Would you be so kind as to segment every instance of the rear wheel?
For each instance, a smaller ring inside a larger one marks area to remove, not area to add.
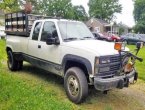
[[[15,59],[12,51],[9,51],[7,52],[8,56],[8,61],[7,59],[8,68],[12,71],[21,70],[23,66],[23,61],[18,61]]]
[[[17,69],[18,63],[14,58],[12,51],[9,51],[7,52],[8,56],[8,61],[7,59],[8,68],[12,71],[16,71]]]
[[[87,97],[88,93],[88,85],[86,77],[84,73],[80,68],[76,67],[71,67],[73,68],[68,69],[65,75],[64,80],[64,85],[66,93],[68,97],[72,102],[76,103],[80,103]]]

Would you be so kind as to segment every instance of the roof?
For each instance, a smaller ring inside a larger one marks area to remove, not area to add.
[[[102,24],[105,25],[111,25],[109,23],[104,20],[96,18],[94,19],[98,21]]]
[[[94,22],[98,22],[102,25],[105,26],[110,26],[110,24],[104,20],[96,18],[91,18],[90,20],[85,23],[88,25],[88,26],[92,24]],[[90,21],[90,22],[89,23],[89,21]]]

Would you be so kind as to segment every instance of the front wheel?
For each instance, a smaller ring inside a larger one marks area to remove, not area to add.
[[[72,102],[77,103],[77,104],[82,102],[87,97],[88,93],[88,86],[87,79],[84,72],[79,68],[77,67],[73,67],[69,69],[68,69],[65,75],[64,80],[64,85],[66,93],[68,97]]]

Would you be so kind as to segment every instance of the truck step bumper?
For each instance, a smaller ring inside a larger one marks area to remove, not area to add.
[[[126,84],[127,82],[128,84],[128,80],[133,77],[134,77],[135,73],[135,71],[132,71],[132,72],[126,75],[120,76],[116,76],[112,78],[104,78],[106,79],[95,77],[94,80],[94,85],[96,90],[102,91],[109,90],[115,88],[117,88],[122,89]]]

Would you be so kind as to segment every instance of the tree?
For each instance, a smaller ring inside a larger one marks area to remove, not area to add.
[[[71,2],[71,0],[5,0],[1,3],[0,4],[0,8],[6,11],[7,12],[12,12],[20,10],[22,10],[26,1],[29,2],[31,2],[33,8],[32,11],[33,14],[39,14],[49,16],[61,17],[67,19],[85,20],[87,19],[87,12],[86,14],[85,10],[83,6],[73,6]]]
[[[20,9],[18,2],[18,0],[2,0],[4,1],[0,2],[0,9],[1,9],[6,13],[10,12],[17,11]]]
[[[43,13],[43,15],[52,16],[61,17],[67,19],[85,20],[87,19],[87,14],[83,6],[73,6],[71,2],[71,0],[36,0],[40,3],[36,3],[35,7],[34,5],[34,11],[35,9],[34,13],[40,14],[38,13]]]
[[[145,33],[145,0],[135,0],[134,6],[134,10],[133,14],[134,12],[134,17],[136,24],[134,28],[134,31],[138,33],[138,32],[143,33]]]
[[[67,18],[71,18],[71,17],[73,14],[73,10],[71,2],[71,0],[42,0],[39,7],[41,8],[40,11],[42,13],[45,15],[49,16],[53,16]]]
[[[89,0],[88,7],[89,5],[89,13],[90,17],[93,17],[101,19],[109,22],[115,17],[114,14],[117,13],[121,13],[122,9],[122,7],[120,3],[119,5],[119,0]]]
[[[83,6],[81,4],[80,6],[76,6],[72,7],[74,8],[74,19],[78,20],[85,21],[87,20],[88,16]]]

